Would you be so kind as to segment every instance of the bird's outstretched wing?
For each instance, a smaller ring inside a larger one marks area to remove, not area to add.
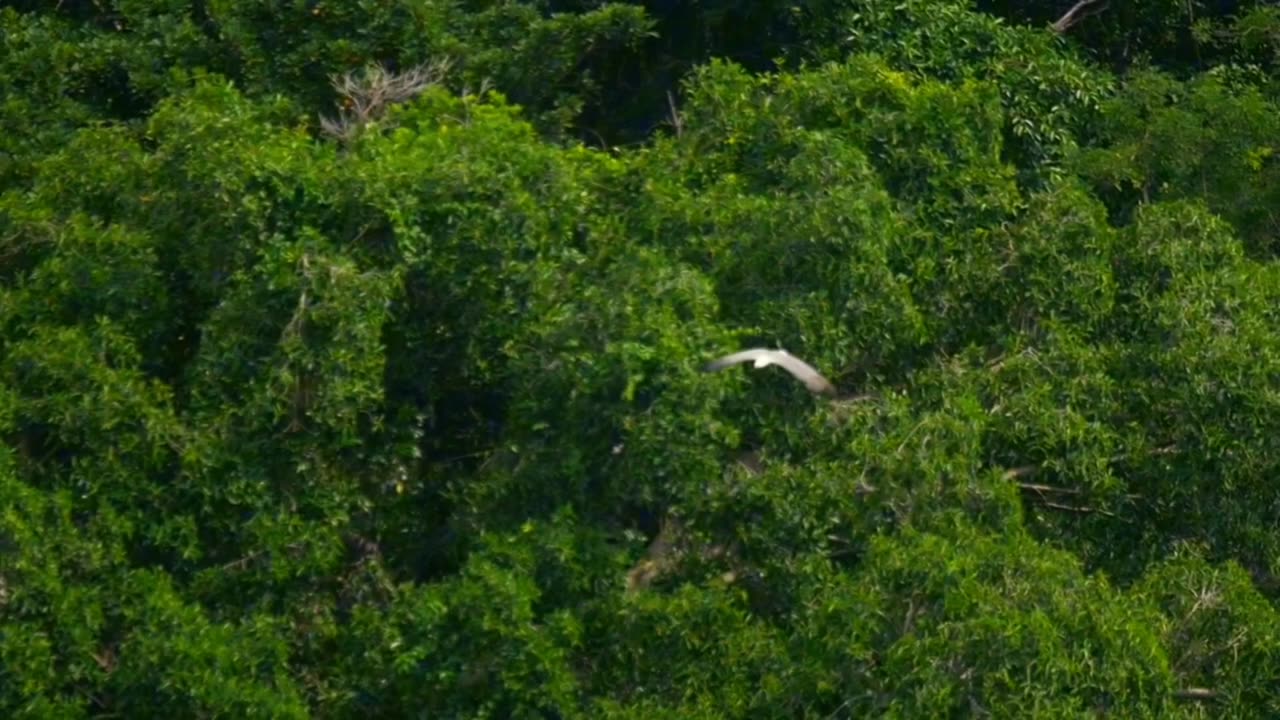
[[[740,363],[754,361],[761,357],[768,357],[772,363],[773,352],[767,349],[758,348],[741,351],[714,360],[708,363],[702,368],[704,372],[716,372]]]
[[[765,359],[768,364],[775,364],[783,368],[803,383],[811,391],[818,394],[835,395],[836,388],[814,368],[798,358],[782,350],[774,350],[763,348],[756,348],[742,351],[714,360],[703,367],[705,372],[714,372],[740,363]]]
[[[835,395],[836,391],[835,387],[813,367],[796,357],[786,353],[780,353],[779,357],[774,357],[773,362],[785,369],[802,382],[811,391],[818,394]]]

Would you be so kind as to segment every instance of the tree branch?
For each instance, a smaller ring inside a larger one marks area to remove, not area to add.
[[[1107,6],[1103,0],[1080,0],[1074,5],[1067,12],[1051,25],[1051,29],[1058,34],[1064,34],[1071,28],[1087,17],[1103,11]],[[1090,11],[1092,7],[1100,3],[1104,3],[1099,7]]]
[[[1017,483],[1020,489],[1041,494],[1050,493],[1077,495],[1081,494],[1081,490],[1074,488],[1061,487],[1034,483]]]
[[[1053,509],[1082,514],[1090,514],[1095,513],[1114,518],[1115,514],[1100,508],[1096,508],[1087,506],[1073,506],[1052,502],[1046,502],[1041,503],[1042,506]]]

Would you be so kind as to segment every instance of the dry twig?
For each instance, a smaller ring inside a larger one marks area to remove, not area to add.
[[[1081,0],[1071,7],[1067,12],[1051,25],[1051,29],[1058,34],[1065,34],[1069,29],[1088,17],[1101,12],[1107,8],[1107,4],[1102,0]],[[1102,6],[1096,7],[1100,2]]]
[[[433,63],[416,66],[402,73],[392,72],[380,66],[369,66],[360,76],[350,72],[334,78],[332,83],[340,98],[340,110],[337,118],[320,117],[322,132],[344,142],[349,141],[367,124],[383,116],[392,105],[410,100],[441,81],[449,69],[450,61],[442,60]]]
[[[1098,508],[1087,506],[1073,506],[1047,501],[1042,503],[1042,506],[1053,509],[1080,514],[1089,514],[1096,513],[1113,518],[1117,517],[1114,513]]]

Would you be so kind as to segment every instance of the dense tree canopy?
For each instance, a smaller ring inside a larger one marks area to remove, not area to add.
[[[1271,718],[1280,715],[1280,374],[1280,17],[1267,2],[1166,1],[1068,4],[950,0],[832,0],[704,3],[101,0],[13,3],[0,11],[0,712],[6,717],[912,718],[931,717]],[[836,399],[817,397],[774,369],[700,373],[707,359],[744,346],[784,347],[818,367],[840,388]]]

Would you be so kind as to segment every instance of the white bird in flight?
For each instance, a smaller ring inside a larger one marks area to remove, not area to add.
[[[836,388],[812,366],[781,349],[753,348],[728,355],[709,362],[703,368],[703,372],[715,372],[737,364],[754,360],[754,368],[761,368],[771,365],[776,365],[784,369],[800,381],[811,391],[819,394],[836,395]]]

